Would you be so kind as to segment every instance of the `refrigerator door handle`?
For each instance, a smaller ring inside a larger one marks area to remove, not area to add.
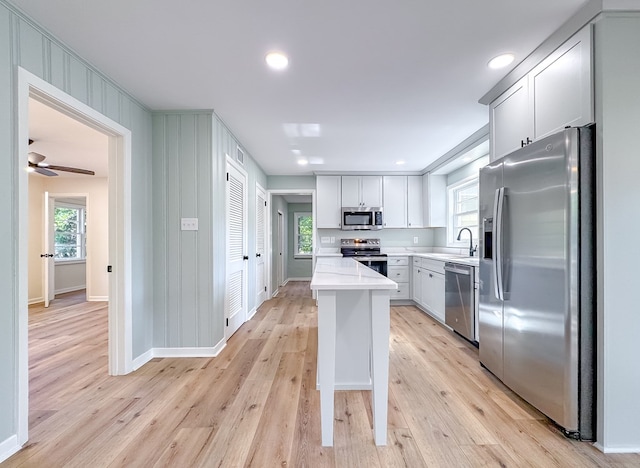
[[[501,187],[496,190],[494,200],[494,214],[495,230],[493,238],[493,250],[495,255],[494,266],[494,293],[497,300],[504,301],[503,274],[502,245],[503,217],[504,196],[505,188]]]

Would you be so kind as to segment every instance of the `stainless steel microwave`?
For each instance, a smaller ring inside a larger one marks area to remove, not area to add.
[[[343,207],[341,211],[342,213],[342,230],[377,230],[382,229],[383,225],[382,207]]]

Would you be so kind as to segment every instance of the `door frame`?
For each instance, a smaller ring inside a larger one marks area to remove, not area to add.
[[[310,195],[312,199],[312,272],[315,267],[316,257],[316,234],[317,229],[316,224],[317,213],[316,204],[316,189],[302,188],[304,189],[271,189],[267,190],[267,202],[268,206],[267,215],[267,246],[269,253],[267,257],[267,283],[269,295],[273,295],[274,288],[273,287],[275,281],[273,277],[273,271],[272,271],[274,259],[273,244],[273,221],[272,210],[273,208],[272,197],[280,195]]]
[[[28,174],[23,168],[28,168],[28,101],[31,97],[99,131],[108,136],[109,158],[109,263],[113,268],[109,283],[108,371],[110,375],[123,375],[133,371],[132,346],[132,311],[131,202],[131,156],[132,136],[131,131],[85,104],[21,67],[17,67],[17,85],[14,111],[16,118],[17,161],[14,167],[14,179],[17,190],[17,210],[18,226],[16,262],[18,272],[17,277],[17,323],[18,329],[17,340],[16,391],[17,399],[16,426],[19,446],[27,443],[28,437],[29,391],[28,346]]]

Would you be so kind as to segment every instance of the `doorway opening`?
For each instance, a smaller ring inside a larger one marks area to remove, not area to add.
[[[270,189],[268,193],[267,226],[269,253],[267,261],[268,288],[271,297],[277,295],[279,287],[284,285],[290,280],[307,280],[311,277],[315,263],[316,229],[316,189]],[[295,247],[299,226],[294,226],[298,212],[311,212],[311,255],[299,255]]]
[[[27,168],[34,166],[29,163],[29,100],[33,99],[101,133],[107,138],[108,170],[108,211],[105,215],[108,227],[108,265],[103,265],[105,269],[114,272],[107,276],[108,316],[108,371],[110,375],[120,375],[132,372],[131,260],[131,132],[127,129],[24,69],[18,68],[17,107],[17,122],[18,156],[15,173],[18,196],[18,234],[17,246],[18,286],[17,389],[16,425],[19,446],[28,441],[29,401],[28,327],[29,267],[29,178]]]

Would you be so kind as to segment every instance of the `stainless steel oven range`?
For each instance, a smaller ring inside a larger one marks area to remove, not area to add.
[[[387,277],[387,255],[380,253],[380,239],[359,239],[341,239],[341,252],[344,257],[352,257],[382,275]]]

